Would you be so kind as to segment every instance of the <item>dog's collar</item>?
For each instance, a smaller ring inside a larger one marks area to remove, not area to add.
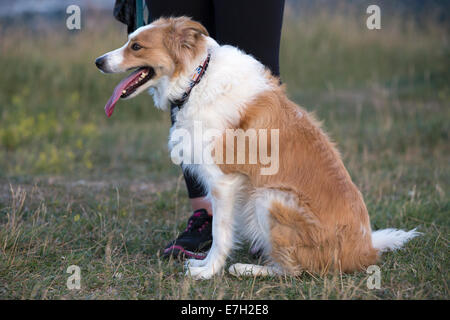
[[[196,68],[194,74],[191,79],[190,82],[188,89],[184,92],[181,98],[173,101],[170,101],[172,105],[174,105],[180,108],[182,107],[189,97],[190,94],[193,88],[200,82],[208,67],[210,61],[211,55],[211,53],[208,49],[208,54],[206,58],[203,63]]]

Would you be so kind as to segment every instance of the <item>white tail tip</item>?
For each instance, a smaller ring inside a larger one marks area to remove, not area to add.
[[[400,249],[404,244],[413,238],[422,234],[422,233],[416,231],[416,228],[409,231],[400,230],[392,228],[387,229],[379,230],[372,232],[372,241],[373,247],[381,252],[392,250]]]

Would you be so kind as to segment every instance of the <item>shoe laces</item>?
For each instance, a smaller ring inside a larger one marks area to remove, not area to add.
[[[209,225],[209,221],[204,218],[201,213],[202,212],[196,212],[189,218],[187,226],[184,231],[185,232],[194,232],[192,231],[196,230],[199,232],[201,232]]]

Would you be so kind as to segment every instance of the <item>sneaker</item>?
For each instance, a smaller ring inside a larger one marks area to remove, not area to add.
[[[181,259],[191,258],[200,260],[205,258],[212,244],[212,216],[208,214],[205,209],[200,209],[195,211],[193,215],[189,219],[186,229],[180,234],[178,238],[170,243],[164,250],[162,256],[167,258],[171,256]]]

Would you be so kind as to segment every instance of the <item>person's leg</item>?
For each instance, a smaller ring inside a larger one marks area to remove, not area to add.
[[[180,0],[176,1],[158,0],[145,0],[149,11],[149,18],[150,22],[162,17],[179,16],[188,16],[204,25],[212,37],[215,38],[215,29],[213,8],[211,0],[202,0],[190,1]],[[201,209],[205,209],[209,215],[212,215],[212,210],[210,202],[205,199],[206,191],[198,182],[195,176],[188,172],[183,172],[192,209],[194,212]],[[171,119],[173,125],[174,121],[173,113],[175,106],[173,106],[171,111],[172,115]]]
[[[179,0],[145,0],[149,13],[149,23],[161,17],[171,17],[186,16],[190,17],[194,20],[200,22],[208,31],[211,37],[215,38],[215,31],[214,14],[212,0],[197,0],[193,1]]]
[[[183,171],[191,207],[194,213],[189,219],[186,229],[175,240],[170,242],[164,249],[163,254],[165,257],[174,256],[183,258],[186,256],[192,258],[200,259],[204,258],[212,242],[212,206],[210,201],[206,199],[207,192],[198,182],[195,176],[188,171]],[[178,0],[145,0],[149,11],[149,22],[153,21],[161,17],[165,17],[188,16],[204,25],[208,31],[211,37],[215,38],[215,31],[214,16],[212,4],[212,0],[198,0],[194,1]],[[175,122],[174,113],[176,106],[172,106],[171,111],[172,126]]]
[[[271,70],[274,75],[279,76],[279,54],[282,24],[284,8],[284,0],[265,0],[253,1],[231,0],[214,0],[216,40],[221,44],[227,44],[238,47],[245,52],[252,55]]]
[[[284,8],[285,0],[265,0],[253,1],[231,0],[214,0],[215,23],[216,39],[220,45],[228,44],[239,48],[248,54],[250,54],[271,70],[274,75],[280,76],[279,63],[279,55]],[[252,247],[251,252],[256,259],[260,256],[260,248]]]

